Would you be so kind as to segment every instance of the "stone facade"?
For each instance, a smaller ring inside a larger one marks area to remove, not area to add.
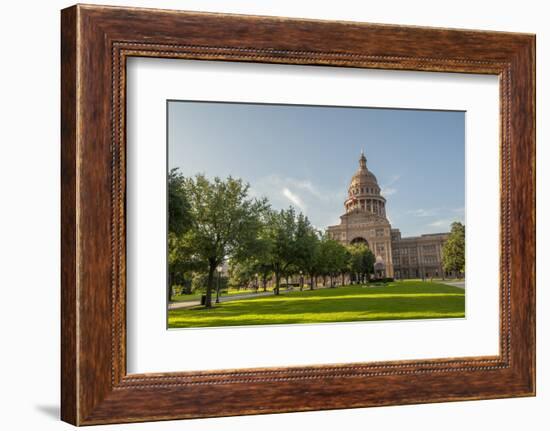
[[[376,257],[376,268],[380,275],[397,278],[424,278],[441,277],[445,275],[442,266],[442,248],[450,233],[427,234],[416,237],[402,238],[399,229],[393,229],[386,217],[386,200],[382,195],[376,178],[373,173],[368,170],[366,158],[362,152],[359,161],[359,168],[352,177],[348,190],[348,196],[344,203],[345,213],[340,218],[340,225],[328,226],[327,231],[330,238],[337,240],[344,244],[364,243],[372,250]]]
[[[425,234],[417,237],[410,237],[402,238],[399,229],[392,229],[392,248],[394,277],[399,279],[416,278],[428,278],[451,277],[456,275],[449,273],[444,273],[442,265],[442,252],[443,246],[450,233]]]

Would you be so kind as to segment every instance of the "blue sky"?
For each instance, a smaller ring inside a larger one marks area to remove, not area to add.
[[[464,221],[465,189],[465,112],[312,106],[169,101],[168,106],[168,163],[170,168],[177,167],[187,176],[203,173],[210,177],[239,177],[250,183],[252,195],[267,197],[274,208],[285,208],[291,205],[306,214],[314,225],[321,229],[339,222],[350,179],[357,168],[360,152],[364,148],[368,167],[376,176],[387,201],[386,210],[392,226],[400,229],[404,236],[448,231],[451,221]]]

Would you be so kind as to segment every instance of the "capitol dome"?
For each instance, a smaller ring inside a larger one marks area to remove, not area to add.
[[[386,217],[385,206],[386,200],[380,193],[380,189],[375,175],[367,169],[367,160],[362,150],[359,160],[359,168],[352,177],[348,190],[348,196],[344,205],[347,213],[354,212],[365,212],[377,216]]]

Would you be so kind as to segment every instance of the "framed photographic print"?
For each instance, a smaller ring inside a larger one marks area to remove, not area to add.
[[[357,321],[465,317],[464,140],[466,112],[318,106],[170,100],[168,104],[168,328],[183,328],[269,324],[322,323]],[[381,183],[367,165],[367,158],[360,145],[367,145],[371,159],[380,159]],[[405,226],[393,227],[400,220]]]
[[[128,422],[527,396],[535,395],[535,125],[534,35],[80,5],[62,10],[62,419],[76,425]]]

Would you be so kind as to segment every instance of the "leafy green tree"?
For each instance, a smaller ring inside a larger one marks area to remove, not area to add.
[[[168,254],[169,284],[168,298],[169,302],[172,298],[174,285],[182,285],[187,293],[191,293],[191,283],[192,273],[197,272],[204,273],[206,270],[205,262],[193,253],[193,248],[189,241],[189,235],[183,234],[178,236],[173,232],[168,232]]]
[[[248,261],[240,262],[235,261],[231,261],[229,265],[229,284],[230,286],[239,290],[242,288],[248,288],[251,281],[255,275],[250,266]]]
[[[295,211],[291,206],[287,210],[271,211],[268,216],[264,234],[266,240],[270,242],[269,260],[275,279],[275,284],[274,293],[278,296],[280,289],[280,280],[292,264],[297,262],[296,249],[297,221]]]
[[[257,238],[253,244],[253,249],[245,259],[236,260],[231,261],[231,272],[235,272],[232,276],[232,281],[233,285],[243,286],[245,284],[249,283],[251,279],[257,277],[262,287],[264,292],[267,291],[267,284],[269,280],[273,275],[271,262],[272,258],[271,253],[272,247],[272,243],[269,237],[269,232],[266,228],[270,219],[271,211],[265,211],[260,215],[262,225]]]
[[[168,302],[172,300],[173,292],[173,286],[177,284],[190,286],[190,279],[187,283],[186,276],[190,271],[201,269],[199,264],[190,251],[189,244],[184,237],[191,227],[193,223],[190,204],[184,187],[185,179],[176,167],[168,173],[168,272],[167,295]]]
[[[324,271],[324,274],[330,276],[330,286],[334,288],[334,278],[341,274],[348,267],[349,254],[346,248],[339,242],[325,237],[321,242],[321,254],[323,262],[322,266]]]
[[[364,244],[356,244],[348,246],[350,254],[350,273],[355,276],[356,281],[363,282],[368,278],[368,276],[374,272],[375,257],[372,251]]]
[[[309,276],[310,280],[310,290],[313,290],[314,286],[314,279],[318,271],[318,262],[319,245],[320,241],[319,236],[319,232],[312,226],[307,217],[300,213],[297,219],[295,248],[295,265],[296,269],[304,274]],[[301,284],[301,290],[303,287]]]
[[[262,288],[264,292],[267,291],[267,284],[273,273],[272,256],[273,244],[270,237],[270,230],[267,228],[270,220],[272,211],[268,210],[261,214],[261,218],[262,226],[257,239],[254,244],[255,245],[254,252],[249,260],[251,265],[261,281]]]
[[[342,287],[345,283],[345,276],[350,273],[351,258],[351,254],[348,248],[342,245],[343,249],[342,262],[340,269],[341,283]]]
[[[320,239],[318,252],[316,255],[316,269],[317,275],[322,277],[323,282],[323,286],[326,286],[326,279],[330,271],[331,261],[331,255],[330,244],[325,236]]]
[[[224,181],[217,177],[209,181],[204,175],[198,175],[193,178],[185,178],[184,186],[190,205],[193,224],[188,233],[190,242],[193,246],[195,254],[207,263],[206,308],[210,308],[212,304],[212,292],[214,285],[214,276],[216,268],[226,259],[239,261],[248,257],[253,253],[261,226],[261,214],[267,210],[266,200],[252,199],[248,197],[249,185],[240,180],[229,177]]]
[[[178,168],[172,168],[168,175],[168,231],[177,235],[180,235],[189,230],[192,225],[191,210],[190,203],[188,199],[184,185],[185,181],[185,177],[179,172]]]
[[[465,226],[459,222],[454,222],[451,226],[451,232],[449,237],[443,247],[443,267],[446,272],[456,272],[460,278],[465,270]]]

